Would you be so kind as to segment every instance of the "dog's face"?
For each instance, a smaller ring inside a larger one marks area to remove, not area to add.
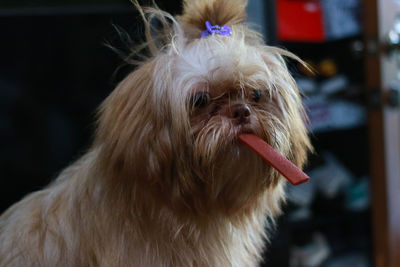
[[[248,151],[237,142],[238,135],[242,133],[252,133],[261,137],[274,146],[287,156],[291,150],[290,134],[293,130],[293,124],[303,122],[299,121],[295,122],[290,115],[291,110],[299,108],[299,98],[294,84],[283,63],[274,51],[261,51],[251,46],[241,46],[235,40],[222,37],[212,39],[204,39],[190,47],[177,62],[177,73],[192,81],[197,81],[187,89],[188,95],[186,102],[189,106],[187,116],[190,121],[190,136],[194,139],[193,146],[193,153],[197,163],[204,164],[203,168],[209,168],[219,161],[221,166],[230,161],[226,158],[233,158],[238,160],[237,164],[244,165],[249,155],[241,156]],[[251,156],[250,166],[242,166],[249,172],[257,161]],[[228,173],[233,166],[224,170]]]
[[[139,68],[124,80],[102,106],[97,142],[104,150],[109,165],[114,166],[113,172],[125,171],[124,176],[140,177],[141,181],[135,181],[162,201],[177,209],[205,215],[217,213],[231,214],[245,209],[264,198],[270,199],[271,212],[278,211],[279,200],[283,197],[282,182],[278,173],[264,162],[254,153],[236,140],[240,133],[252,133],[262,138],[300,167],[304,162],[309,143],[303,122],[301,100],[295,84],[286,67],[281,55],[282,50],[257,44],[247,44],[238,27],[237,36],[233,27],[233,36],[217,36],[174,44]]]

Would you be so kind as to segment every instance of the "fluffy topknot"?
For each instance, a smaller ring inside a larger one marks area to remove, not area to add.
[[[154,3],[154,7],[142,7],[137,0],[131,0],[143,19],[144,27],[145,39],[143,43],[135,46],[132,44],[131,50],[128,54],[120,51],[117,51],[128,64],[137,65],[141,65],[159,54],[163,51],[171,51],[169,48],[173,47],[172,51],[179,52],[184,47],[191,41],[200,39],[202,33],[206,28],[205,21],[209,21],[212,25],[229,26],[239,38],[243,38],[247,44],[262,44],[263,42],[260,34],[248,28],[245,23],[247,15],[246,10],[247,0],[183,0],[183,14],[175,17],[168,13],[159,9]],[[120,34],[124,34],[123,30]]]
[[[177,18],[181,24],[186,34],[189,38],[199,38],[203,30],[205,30],[205,22],[209,20],[212,25],[229,26],[243,22],[244,22],[247,16],[246,11],[247,0],[184,0],[183,15]]]

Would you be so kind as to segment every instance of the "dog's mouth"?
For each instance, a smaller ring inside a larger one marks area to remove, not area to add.
[[[250,132],[246,132],[244,131],[238,136],[238,140],[247,146],[261,157],[265,161],[268,163],[287,179],[292,185],[298,185],[303,183],[309,180],[309,177],[300,169],[261,138],[254,134]]]
[[[237,131],[237,136],[240,136],[242,134],[254,134],[255,136],[255,132],[251,127],[244,125],[242,125],[242,127],[241,125]]]

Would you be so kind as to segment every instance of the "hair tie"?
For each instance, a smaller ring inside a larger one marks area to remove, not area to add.
[[[208,21],[207,20],[205,24],[206,26],[206,30],[203,31],[201,35],[201,39],[202,38],[212,35],[217,34],[225,36],[231,36],[231,28],[228,26],[222,26],[222,27],[218,25],[210,25],[212,24]]]

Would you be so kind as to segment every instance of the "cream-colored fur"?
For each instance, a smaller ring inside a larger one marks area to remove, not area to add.
[[[261,253],[274,219],[280,212],[280,205],[284,198],[284,179],[246,147],[237,142],[237,135],[243,132],[251,132],[263,138],[299,166],[303,165],[310,145],[303,122],[303,111],[298,91],[281,55],[296,57],[280,49],[263,45],[261,38],[243,24],[246,2],[242,0],[185,0],[184,15],[175,18],[157,9],[139,9],[145,20],[147,42],[145,46],[152,55],[138,64],[138,69],[126,77],[104,102],[99,110],[98,125],[93,145],[83,157],[63,171],[57,179],[45,189],[31,194],[5,212],[0,218],[0,266],[252,266],[256,266],[261,259]],[[206,20],[214,24],[225,25],[232,27],[232,37],[216,35],[199,39]],[[239,122],[232,113],[234,105],[246,105],[250,112],[247,122]],[[148,17],[158,17],[165,30],[154,36]],[[207,94],[211,100],[204,105],[196,106],[194,97],[200,93]],[[253,95],[255,89],[261,92],[261,100],[255,101]]]

